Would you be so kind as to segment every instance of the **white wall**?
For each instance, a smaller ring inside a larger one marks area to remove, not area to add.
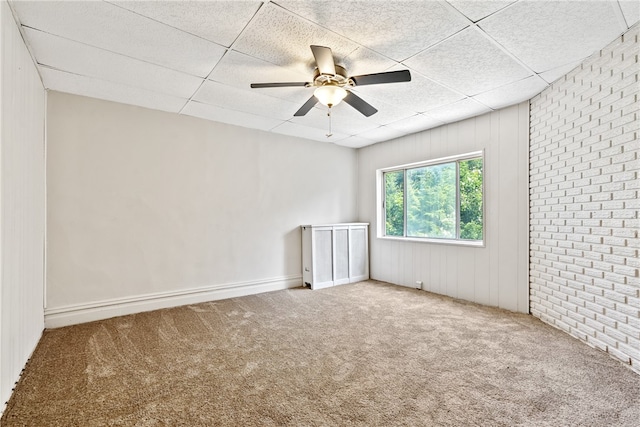
[[[640,221],[638,217],[639,203],[640,142],[638,135],[640,128],[640,107],[638,78],[640,71],[638,60],[640,28],[639,23],[533,99],[531,105],[531,309],[533,315],[610,354],[640,371],[640,263],[638,259]]]
[[[357,220],[357,153],[352,149],[146,109],[50,91],[48,98],[48,197],[47,296],[46,325],[56,326],[160,307],[301,285],[301,224]]]
[[[45,190],[44,134],[45,118],[45,92],[35,67],[18,30],[9,7],[5,1],[0,1],[0,8],[0,408],[4,408],[15,382],[41,336],[43,325]]]
[[[528,102],[499,111],[368,147],[359,150],[359,220],[371,223],[370,256],[370,270],[372,278],[400,285],[414,287],[417,280],[423,282],[424,290],[515,311],[528,312]],[[393,241],[376,238],[376,169],[475,151],[485,149],[485,248],[467,247],[430,243]]]

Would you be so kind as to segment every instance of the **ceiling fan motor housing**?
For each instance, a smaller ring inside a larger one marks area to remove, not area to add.
[[[321,74],[318,68],[315,69],[313,82],[310,86],[318,87],[323,86],[328,86],[351,87],[355,86],[352,80],[347,77],[347,73],[344,67],[335,64],[336,75],[326,74]]]

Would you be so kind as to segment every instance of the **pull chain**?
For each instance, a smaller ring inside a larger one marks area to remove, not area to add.
[[[329,118],[329,133],[327,134],[326,135],[327,138],[329,138],[333,135],[332,132],[331,115],[331,106],[329,106],[327,115]]]

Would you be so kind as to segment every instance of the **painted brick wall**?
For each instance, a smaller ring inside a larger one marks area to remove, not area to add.
[[[632,369],[640,373],[640,344],[639,215],[640,170],[639,113],[639,28],[638,24],[531,100],[530,137],[530,307],[532,315],[631,365]]]

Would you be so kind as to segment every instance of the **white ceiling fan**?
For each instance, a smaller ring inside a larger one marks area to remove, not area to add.
[[[347,72],[344,67],[335,64],[331,49],[323,46],[310,45],[317,65],[312,82],[285,82],[263,83],[252,83],[251,88],[303,87],[315,87],[313,94],[293,116],[304,116],[319,102],[330,109],[342,101],[348,104],[367,117],[375,114],[378,110],[358,96],[353,93],[350,89],[357,86],[411,81],[411,73],[406,70],[368,74],[356,76],[348,76]]]

